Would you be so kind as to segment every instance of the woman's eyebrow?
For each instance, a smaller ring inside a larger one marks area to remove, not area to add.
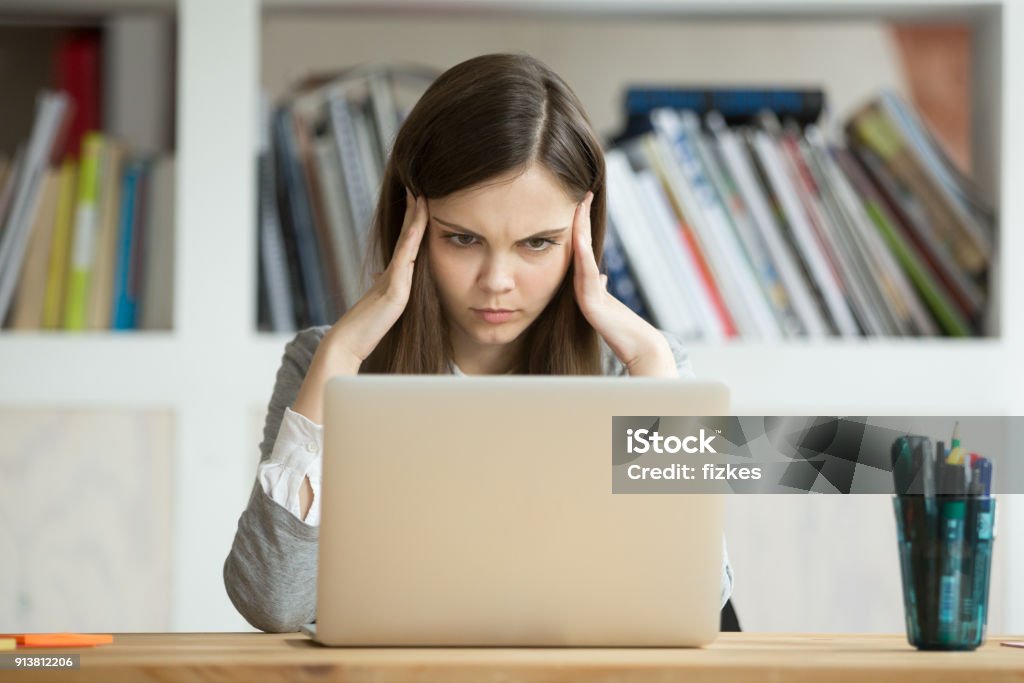
[[[445,226],[460,230],[466,233],[474,236],[483,239],[482,235],[470,229],[460,225],[446,221],[436,216],[431,216],[431,218]],[[539,237],[552,236],[563,232],[569,229],[569,225],[564,227],[551,229],[538,232],[522,239],[531,239]]]

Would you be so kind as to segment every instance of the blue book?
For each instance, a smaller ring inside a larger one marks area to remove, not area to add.
[[[137,291],[132,286],[133,265],[136,260],[132,256],[137,247],[135,237],[137,220],[136,199],[144,164],[138,160],[128,163],[122,175],[122,186],[119,222],[119,233],[113,284],[113,303],[111,321],[111,330],[131,330],[137,328]]]
[[[608,288],[610,293],[645,320],[652,323],[652,319],[644,303],[640,292],[636,285],[610,220],[607,220],[603,250],[602,266],[608,277]]]
[[[767,88],[697,88],[659,86],[637,86],[627,88],[624,99],[627,122],[622,132],[612,140],[613,146],[653,130],[649,116],[652,110],[659,108],[694,111],[702,119],[709,112],[718,111],[730,126],[756,123],[757,116],[764,110],[772,112],[781,120],[793,120],[802,125],[818,122],[826,105],[824,92],[819,89]]]

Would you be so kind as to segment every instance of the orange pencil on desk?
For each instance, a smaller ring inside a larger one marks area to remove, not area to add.
[[[46,633],[45,633],[28,633],[24,634],[0,634],[0,638],[14,638],[18,646],[27,648],[38,647],[90,647],[98,645],[109,644],[113,642],[113,636],[109,634]]]
[[[17,644],[17,640],[13,638],[8,638],[0,637],[0,651],[11,650],[16,649]]]

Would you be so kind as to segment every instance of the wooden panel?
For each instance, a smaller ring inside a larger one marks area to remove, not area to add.
[[[172,465],[174,420],[172,412],[125,412],[17,410],[0,410],[0,617],[0,631],[101,631],[164,630],[169,629]]]

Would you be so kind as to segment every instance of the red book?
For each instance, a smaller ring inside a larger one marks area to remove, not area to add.
[[[55,60],[54,87],[68,94],[73,104],[73,112],[65,142],[66,146],[55,158],[63,158],[66,154],[78,158],[82,138],[89,130],[102,130],[101,115],[102,86],[101,79],[101,33],[93,28],[72,31],[64,37],[56,49]]]
[[[725,338],[729,339],[738,336],[738,332],[708,266],[700,249],[691,233],[688,225],[684,221],[679,221],[678,226],[679,232],[682,238],[684,248],[689,254],[697,267],[697,272],[703,284],[711,302],[713,308],[722,325]]]

